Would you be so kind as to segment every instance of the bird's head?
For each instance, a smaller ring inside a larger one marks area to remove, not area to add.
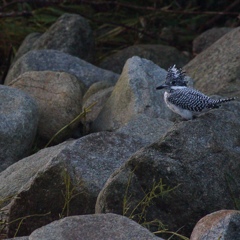
[[[174,64],[173,66],[169,68],[167,74],[166,78],[165,83],[160,86],[159,85],[156,89],[170,88],[175,86],[176,87],[186,87],[188,82],[185,79],[185,73],[181,68],[177,69]]]

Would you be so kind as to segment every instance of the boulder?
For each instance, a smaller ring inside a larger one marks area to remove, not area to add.
[[[221,210],[207,215],[198,221],[198,222],[194,228],[190,238],[190,240],[216,239],[227,240],[240,239],[240,211],[232,210]]]
[[[38,134],[42,140],[48,141],[62,128],[73,120],[76,116],[80,114],[82,110],[82,100],[84,89],[83,84],[73,75],[63,72],[41,71],[33,71],[31,72],[26,72],[21,75],[10,83],[9,86],[15,87],[27,93],[36,100],[39,109],[40,119],[39,117]],[[70,136],[72,131],[76,128],[80,120],[69,127],[68,131],[63,132],[55,139],[55,143],[62,141]]]
[[[108,239],[115,240],[129,239],[134,240],[164,240],[157,237],[146,229],[135,222],[125,217],[118,215],[109,213],[111,214],[101,214],[89,215],[75,216],[67,217],[51,223],[36,230],[28,237],[32,240],[40,240],[38,239],[53,240],[57,239],[60,240],[74,239],[95,240],[103,239],[106,240]]]
[[[163,98],[164,91],[156,91],[156,87],[164,83],[167,72],[149,60],[140,58],[135,56],[127,60],[122,73],[113,90],[111,95],[104,105],[102,110],[94,122],[92,128],[93,131],[97,131],[108,130],[113,131],[118,129],[125,125],[139,114],[144,114],[151,118],[161,118],[173,121],[179,118],[172,111],[167,108]],[[192,80],[187,75],[186,79],[189,83],[190,87],[192,84]]]
[[[83,102],[87,101],[87,99],[99,91],[103,90],[107,88],[113,87],[114,85],[113,83],[106,81],[98,81],[100,82],[93,83],[88,89],[84,95],[83,100]]]
[[[83,109],[88,107],[93,104],[95,105],[91,108],[91,110],[86,116],[83,122],[88,124],[93,122],[97,117],[101,111],[105,103],[112,93],[113,87],[111,87],[101,90],[94,94],[85,101],[83,105]]]
[[[215,94],[228,97],[240,97],[240,86],[239,75],[240,63],[239,59],[240,53],[240,46],[239,42],[240,36],[240,27],[234,29],[226,34],[204,51],[199,54],[184,67],[188,75],[194,79],[194,84],[195,88],[203,92],[208,95],[213,95]]]
[[[9,71],[5,81],[6,86],[13,80],[23,73],[31,71],[47,71],[66,72],[75,76],[88,87],[94,83],[99,81],[106,80],[114,83],[118,80],[119,75],[110,71],[101,69],[85,61],[78,58],[62,52],[55,50],[34,50],[27,53],[17,60]]]
[[[2,217],[6,222],[14,222],[7,226],[7,233],[8,237],[13,237],[21,219],[25,218],[18,231],[17,236],[27,236],[34,230],[53,221],[65,216],[85,214],[90,214],[95,212],[95,205],[98,194],[113,171],[120,167],[135,152],[144,145],[141,140],[118,133],[101,132],[88,135],[77,140],[65,142],[56,146],[44,149],[31,156],[21,160],[0,173],[0,199],[5,199],[2,210]]]
[[[91,132],[91,125],[92,123],[97,117],[101,111],[105,103],[110,96],[112,92],[113,88],[112,84],[106,81],[101,81],[95,83],[91,85],[85,94],[83,98],[83,111],[90,106],[92,106],[90,110],[91,111],[87,113],[85,117],[81,119],[81,121],[84,127],[85,131],[85,133],[87,133]]]
[[[220,28],[213,28],[209,29],[201,34],[193,40],[193,52],[194,54],[198,54],[209,47],[210,46],[224,35],[230,31],[234,29],[232,28],[226,27],[222,27]]]
[[[11,87],[0,85],[0,172],[7,168],[7,167],[30,154],[34,141],[36,134],[38,124],[39,116],[37,105],[34,99],[27,94],[17,89]]]
[[[145,114],[151,118],[156,118],[160,117],[164,119],[168,119],[175,115],[166,107],[163,98],[163,91],[156,91],[156,87],[164,82],[167,72],[149,60],[139,58],[135,56],[127,60],[122,73],[113,90],[111,95],[104,105],[102,110],[94,122],[92,127],[93,131],[111,130],[110,131],[116,130],[128,123],[128,122],[139,114]]]
[[[121,74],[124,65],[129,58],[136,56],[150,60],[162,68],[167,69],[171,66],[175,64],[179,67],[183,67],[190,60],[189,57],[175,48],[170,46],[157,44],[140,44],[138,45],[134,45],[121,50],[114,54],[104,59],[99,65],[99,67]]]
[[[94,58],[94,40],[92,31],[90,26],[87,20],[80,15],[74,14],[65,13],[41,36],[35,41],[33,45],[32,50],[48,49],[56,50],[72,55],[89,62],[93,62]]]
[[[131,136],[137,137],[142,139],[146,144],[150,144],[155,142],[159,140],[173,125],[173,122],[170,121],[166,119],[158,118],[151,118],[144,114],[140,114],[135,117],[135,118],[131,119],[128,123],[117,130],[116,132],[127,134]]]
[[[234,201],[233,196],[239,199],[240,175],[240,168],[239,159],[240,149],[239,145],[240,127],[240,123],[239,116],[223,108],[204,113],[194,120],[176,123],[163,137],[151,145],[141,149],[137,152],[120,168],[113,173],[99,194],[96,205],[96,213],[109,213],[109,212],[126,215],[138,221],[150,221],[154,219],[159,219],[170,231],[177,231],[183,235],[190,236],[193,228],[197,221],[210,212],[217,211],[221,209],[234,209]],[[240,110],[240,105],[238,104],[238,113]]]

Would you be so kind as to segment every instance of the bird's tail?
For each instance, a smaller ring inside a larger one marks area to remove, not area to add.
[[[223,99],[214,100],[211,105],[211,106],[208,107],[210,108],[217,108],[221,106],[220,104],[226,102],[232,101],[236,99],[234,96],[233,98],[229,98]]]

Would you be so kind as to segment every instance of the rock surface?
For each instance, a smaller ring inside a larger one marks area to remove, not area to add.
[[[73,239],[96,240],[102,239],[107,240],[121,240],[125,239],[138,240],[160,240],[162,239],[157,237],[146,229],[135,222],[125,217],[119,215],[113,214],[98,214],[94,215],[87,215],[66,217],[66,218],[53,222],[43,227],[36,230],[30,235],[29,239],[34,240],[44,239],[47,240],[53,240],[57,239],[60,240]]]
[[[35,71],[31,72],[26,72],[14,80],[8,85],[22,90],[27,93],[35,99],[38,105],[39,113],[40,116],[39,121],[38,130],[38,134],[43,140],[49,141],[59,130],[72,121],[75,117],[81,113],[82,109],[82,100],[84,89],[83,84],[74,76],[70,74],[63,72],[39,71]],[[57,141],[55,138],[55,143],[65,140],[77,126],[79,121],[72,125],[68,131],[62,132],[61,136],[58,136]]]
[[[83,100],[83,102],[87,101],[87,99],[99,91],[103,90],[107,88],[113,87],[115,84],[112,83],[107,81],[98,81],[100,82],[93,83],[88,89],[84,95]]]
[[[234,202],[231,196],[238,196],[240,184],[239,173],[240,169],[239,160],[240,149],[239,145],[240,127],[240,121],[238,116],[233,113],[222,108],[208,112],[191,121],[185,121],[177,123],[157,142],[147,147],[140,150],[129,159],[124,165],[111,175],[98,197],[96,208],[96,213],[107,213],[111,212],[120,214],[124,211],[123,206],[124,197],[128,199],[127,206],[125,210],[127,216],[136,206],[140,206],[134,211],[135,215],[141,211],[140,205],[137,205],[144,197],[148,193],[152,191],[153,186],[160,185],[156,192],[158,193],[165,189],[165,193],[157,198],[152,200],[152,205],[148,208],[147,219],[150,221],[156,218],[173,231],[177,231],[181,227],[180,233],[189,236],[196,222],[202,217],[209,213],[222,209],[230,209],[234,208]],[[174,189],[168,193],[168,189]],[[231,188],[231,194],[228,189]]]
[[[173,122],[166,120],[168,119],[156,118],[151,118],[144,114],[139,114],[125,125],[116,131],[117,132],[128,134],[128,135],[140,138],[144,141],[149,144],[153,143],[158,140],[173,126]]]
[[[234,29],[233,28],[223,27],[221,28],[213,28],[206,31],[201,34],[196,38],[194,39],[193,44],[193,53],[198,54],[209,47],[210,46],[224,35],[230,31]]]
[[[85,124],[91,124],[97,117],[101,111],[105,103],[108,99],[110,96],[112,92],[114,87],[110,87],[98,91],[94,94],[93,94],[83,102],[83,109],[86,108],[87,108],[93,104],[95,105],[91,108],[91,111],[87,114],[85,118],[82,122]]]
[[[240,36],[240,27],[238,27],[226,34],[221,38],[204,51],[199,54],[184,67],[188,75],[194,79],[195,87],[206,94],[211,95],[216,94],[229,97],[240,97],[240,80],[239,82],[240,63],[239,59],[240,53],[240,46],[239,42]]]
[[[110,71],[101,69],[85,61],[78,58],[62,52],[55,50],[34,50],[27,53],[17,60],[10,70],[5,80],[6,85],[23,73],[31,71],[49,71],[66,72],[75,76],[88,87],[94,83],[99,81],[106,80],[110,81],[115,83],[118,79],[119,75]]]
[[[0,85],[0,172],[7,168],[9,166],[22,158],[27,156],[30,152],[33,144],[37,129],[38,124],[39,116],[37,105],[34,99],[20,90],[5,86]]]
[[[222,210],[209,214],[201,219],[196,225],[191,235],[190,240],[199,240],[216,239],[227,240],[240,239],[240,211],[232,210]]]
[[[93,124],[93,131],[111,130],[117,130],[139,114],[145,114],[149,117],[154,118],[160,117],[168,120],[173,114],[166,106],[163,100],[163,91],[156,91],[156,87],[165,81],[166,71],[148,60],[137,57],[131,57],[126,63],[122,73],[113,90],[112,94],[105,104],[102,110]]]
[[[6,201],[4,205],[5,215],[8,222],[30,215],[38,215],[40,216],[26,218],[18,232],[18,236],[24,236],[28,235],[34,230],[54,220],[59,219],[59,216],[86,214],[94,213],[95,209],[95,205],[98,194],[113,171],[118,168],[135,152],[144,145],[140,140],[118,133],[101,132],[92,134],[74,141],[68,141],[53,147],[44,149],[35,154],[12,165],[4,171],[0,173],[0,198],[5,199],[10,196],[14,196],[10,202]],[[8,232],[9,237],[14,235],[16,228],[20,222],[16,221],[13,224],[9,225]],[[64,207],[67,195],[70,202],[68,210]]]
[[[77,57],[86,61],[91,62],[94,60],[94,43],[93,34],[90,26],[87,20],[80,15],[74,14],[65,13],[41,36],[35,41],[33,45],[32,50],[48,49],[57,50]]]

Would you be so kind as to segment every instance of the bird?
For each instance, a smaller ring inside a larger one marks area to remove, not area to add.
[[[221,103],[227,102],[235,100],[235,98],[215,99],[211,98],[199,91],[193,88],[188,87],[187,84],[188,83],[185,79],[185,72],[180,68],[178,69],[175,64],[168,69],[166,78],[165,83],[155,88],[158,90],[162,89],[166,89],[164,96],[164,100],[168,108],[174,112],[180,115],[183,119],[190,120],[198,113],[205,111],[210,109],[219,108]]]

